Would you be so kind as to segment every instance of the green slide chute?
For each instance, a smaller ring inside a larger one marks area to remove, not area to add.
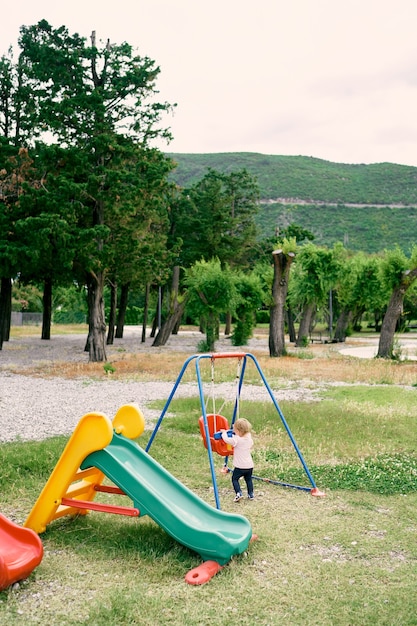
[[[213,560],[224,566],[234,555],[244,552],[248,547],[252,534],[251,525],[245,517],[216,509],[204,501],[173,476],[135,442],[115,432],[111,443],[104,448],[88,455],[82,463],[81,468],[95,467],[100,470],[128,496],[143,515],[148,515],[175,540],[199,554],[205,560]]]

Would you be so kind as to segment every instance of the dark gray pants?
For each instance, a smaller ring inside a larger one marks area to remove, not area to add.
[[[241,490],[239,480],[243,477],[247,486],[248,496],[253,496],[253,483],[252,478],[253,468],[247,469],[234,468],[232,476],[232,483],[236,494],[241,493]]]

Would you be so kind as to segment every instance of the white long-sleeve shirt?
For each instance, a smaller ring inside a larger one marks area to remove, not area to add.
[[[228,436],[227,431],[222,431],[222,438],[227,444],[232,445],[234,450],[233,455],[233,459],[234,467],[241,469],[248,469],[253,468],[253,460],[251,454],[251,450],[253,447],[253,441],[251,433],[247,433],[242,437],[236,434]]]

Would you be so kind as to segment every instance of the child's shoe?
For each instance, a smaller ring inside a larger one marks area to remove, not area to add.
[[[254,498],[254,494],[248,494],[248,498],[249,500],[253,500]]]
[[[240,498],[241,500],[243,496],[242,493],[238,493],[235,495],[234,502],[236,502],[240,501]]]

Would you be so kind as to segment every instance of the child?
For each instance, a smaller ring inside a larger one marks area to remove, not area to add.
[[[234,457],[234,469],[232,475],[232,484],[236,494],[234,499],[235,503],[244,497],[241,490],[239,481],[243,477],[247,486],[248,496],[250,500],[254,499],[252,475],[253,471],[253,462],[251,454],[251,450],[253,447],[253,442],[251,434],[251,424],[246,418],[238,418],[233,426],[233,434],[229,436],[226,430],[222,429],[222,439],[234,448],[233,459]]]

